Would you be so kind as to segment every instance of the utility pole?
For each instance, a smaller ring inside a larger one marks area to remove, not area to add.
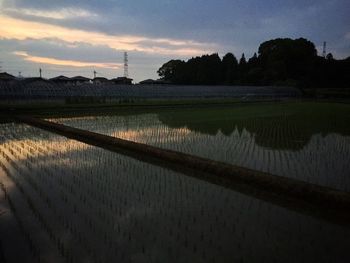
[[[42,77],[42,70],[43,69],[39,68],[39,73],[41,79]]]
[[[323,42],[323,53],[322,54],[323,58],[326,58],[326,47],[327,43],[325,42]]]
[[[124,52],[124,77],[127,78],[128,78],[128,56],[127,52]]]

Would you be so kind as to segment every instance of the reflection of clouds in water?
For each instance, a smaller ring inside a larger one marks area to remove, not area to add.
[[[20,146],[25,144],[28,149],[35,150],[36,152],[38,164],[48,167],[53,164],[58,162],[68,164],[74,165],[71,158],[68,155],[67,157],[49,161],[45,160],[41,160],[40,156],[41,157],[55,156],[58,152],[62,154],[67,153],[79,151],[83,151],[91,148],[91,146],[77,142],[78,141],[71,140],[67,142],[58,137],[59,138],[44,139],[40,140],[20,139],[16,139],[11,142]],[[27,160],[29,156],[20,153],[16,155],[16,161],[20,161]],[[38,148],[43,147],[45,150],[45,152],[40,151],[36,151]],[[84,164],[86,165],[90,165],[91,161],[85,161]],[[0,148],[1,147],[7,148],[5,144],[0,144]],[[0,160],[5,157],[0,156]]]
[[[186,139],[183,137],[190,135],[191,131],[186,128],[171,129],[173,128],[167,129],[165,126],[160,132],[159,127],[151,127],[149,128],[142,128],[135,130],[120,130],[110,134],[110,136],[136,142],[145,143],[145,144],[149,143],[151,144],[155,143],[164,144],[171,143],[169,142],[176,143]]]

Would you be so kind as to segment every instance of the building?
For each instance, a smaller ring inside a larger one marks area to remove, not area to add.
[[[92,80],[93,82],[93,84],[99,85],[106,84],[110,82],[107,78],[101,77],[96,77]]]
[[[111,82],[115,84],[122,84],[131,85],[133,80],[133,79],[125,77],[119,77],[117,78],[111,79]]]
[[[48,80],[40,77],[30,77],[28,78],[24,78],[20,80],[21,83],[28,84],[47,84],[48,82]]]
[[[170,82],[166,82],[166,81],[160,79],[156,80],[150,79],[145,79],[147,80],[140,81],[139,84],[146,85],[159,85],[170,84]]]
[[[50,79],[50,81],[55,83],[57,84],[61,84],[66,85],[72,83],[70,78],[62,75],[55,77]]]
[[[76,85],[87,84],[91,82],[91,79],[81,76],[76,76],[71,78],[70,79],[71,83],[74,85]]]
[[[0,81],[2,82],[6,82],[16,80],[16,76],[15,78],[13,75],[6,73],[8,72],[3,72],[1,73],[0,74]]]
[[[147,85],[151,85],[156,84],[156,80],[150,79],[145,79],[147,80],[140,81],[139,84]]]

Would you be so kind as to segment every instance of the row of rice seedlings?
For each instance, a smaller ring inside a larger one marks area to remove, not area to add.
[[[1,182],[6,193],[7,199],[11,207],[11,210],[17,220],[19,227],[23,233],[32,254],[37,261],[49,262],[53,260],[61,263],[61,258],[58,252],[52,247],[49,234],[46,230],[47,225],[36,209],[37,200],[33,199],[32,195],[17,179],[14,175],[15,171],[7,167],[2,161],[1,165],[8,178],[1,178]],[[46,231],[42,231],[43,228]]]
[[[28,262],[41,261],[41,256],[40,252],[41,248],[38,247],[36,243],[33,239],[29,230],[24,227],[23,218],[21,218],[15,205],[13,201],[12,193],[7,190],[9,186],[13,187],[9,181],[2,177],[0,177],[0,191],[2,191],[4,195],[5,200],[9,205],[11,212],[15,219],[18,227],[20,231],[19,235],[15,237],[16,242],[17,241],[16,245],[18,245],[21,250],[23,257],[25,257]],[[6,260],[5,256],[1,250],[2,255],[1,259]],[[4,172],[2,165],[1,172]],[[11,257],[16,257],[16,255],[11,255]],[[25,242],[23,247],[22,240]],[[25,250],[29,249],[29,253]],[[13,236],[17,233],[12,233]],[[1,238],[0,241],[1,243]]]
[[[111,208],[109,207],[103,207],[104,199],[100,198],[99,197],[98,193],[104,189],[99,189],[98,185],[94,185],[94,189],[90,188],[90,189],[84,187],[84,185],[80,183],[84,181],[74,180],[69,179],[76,179],[75,175],[69,172],[59,168],[55,174],[59,175],[63,173],[65,174],[64,178],[63,176],[58,177],[57,186],[62,186],[62,191],[66,191],[65,192],[64,200],[70,200],[70,204],[74,204],[74,212],[78,217],[82,216],[86,218],[86,214],[91,214],[90,219],[96,215],[96,218],[88,221],[89,226],[92,226],[93,234],[96,238],[100,237],[102,240],[104,235],[109,233],[101,231],[107,222],[100,222],[104,224],[99,225],[98,222],[106,218],[104,210],[107,211]],[[85,196],[81,195],[83,194],[78,195],[74,189],[73,184],[78,183],[80,189],[82,189]],[[44,171],[48,174],[50,174],[51,168],[44,165],[41,170]],[[86,211],[80,211],[81,205],[78,207],[75,203],[80,201],[85,207]],[[96,207],[100,207],[97,211],[92,209]],[[45,160],[42,161],[45,162]],[[76,199],[79,198],[79,200]]]
[[[52,169],[42,165],[45,160],[41,161],[40,158],[41,157],[45,157],[45,154],[42,156],[41,155],[42,150],[39,151],[36,159],[35,166],[37,166],[33,168],[31,164],[25,166],[31,170],[31,171],[36,170],[36,167],[40,169],[40,173],[37,174],[40,175],[33,179],[37,179],[37,183],[43,182],[47,183],[47,179],[54,182],[49,185],[42,185],[42,189],[49,188],[51,197],[57,192],[58,199],[51,201],[57,206],[61,202],[65,208],[60,211],[64,211],[67,213],[68,206],[71,205],[66,201],[70,200],[70,203],[75,203],[74,200],[70,194],[73,190],[69,182],[64,181],[62,176],[54,178],[54,175],[58,173],[52,173]],[[76,240],[80,241],[85,240],[84,233],[81,237],[81,233],[74,231],[74,228],[72,226],[74,217],[72,216],[67,222],[63,221],[63,225],[67,225],[72,233],[78,235]],[[76,205],[75,206],[73,215],[80,216],[86,218],[85,214],[91,213],[91,207],[85,208],[90,211],[80,215]],[[90,226],[93,225],[94,235],[98,235],[98,231],[96,229],[97,226],[90,221],[86,223]],[[65,219],[65,214],[61,215],[56,212],[55,216]],[[27,178],[31,178],[31,174],[27,174]],[[86,248],[89,252],[92,249],[88,247]],[[60,189],[60,185],[61,186],[67,189]],[[86,229],[81,232],[86,233]],[[39,191],[42,195],[43,190]],[[74,208],[69,207],[72,211]],[[61,175],[63,171],[57,175]],[[56,182],[52,180],[56,178]],[[82,227],[80,224],[79,226],[81,229]],[[53,184],[56,187],[52,187]]]
[[[63,233],[67,234],[67,223],[64,218],[57,213],[59,206],[59,199],[56,198],[51,187],[50,197],[47,195],[46,190],[43,186],[43,181],[37,181],[33,174],[33,169],[25,169],[29,166],[24,167],[20,162],[15,162],[11,161],[9,164],[9,169],[13,170],[11,178],[23,189],[23,193],[27,195],[30,200],[33,213],[39,218],[41,223],[53,242],[57,247],[63,257],[70,262],[73,261],[73,256],[70,250],[72,245],[66,242],[63,237]]]
[[[350,150],[350,142],[348,138],[333,134],[325,137],[314,135],[306,146],[299,150],[287,150],[262,147],[257,144],[255,135],[244,129],[240,133],[237,129],[229,136],[225,135],[220,132],[214,136],[191,131],[186,128],[171,128],[159,122],[155,114],[144,114],[146,115],[122,116],[112,116],[92,118],[65,119],[60,121],[73,126],[121,138],[179,151],[234,164],[278,175],[295,178],[344,190],[350,190],[350,178],[346,175],[350,169],[349,164],[346,160]],[[272,122],[268,120],[268,124],[274,126],[273,129],[262,125],[263,120],[254,119],[247,122],[249,126],[259,125],[262,131],[259,135],[267,140],[279,141],[286,148],[293,138],[302,138],[297,129],[292,125],[288,125],[288,118],[282,115],[281,117]],[[281,126],[281,122],[287,123]],[[302,142],[294,142],[298,145]],[[294,149],[292,144],[290,149]]]
[[[96,190],[99,190],[101,190],[97,188],[99,187],[96,187]],[[94,185],[96,186],[95,182]],[[131,185],[133,185],[132,183]]]

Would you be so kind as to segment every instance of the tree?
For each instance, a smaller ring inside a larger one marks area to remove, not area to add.
[[[326,57],[327,60],[329,61],[334,60],[334,58],[332,54],[333,53],[328,53]]]
[[[264,71],[264,82],[267,84],[273,84],[277,82],[293,80],[300,82],[304,82],[313,69],[314,64],[317,56],[317,52],[313,43],[303,38],[293,40],[288,38],[282,39],[279,38],[262,43],[259,48],[259,60]]]
[[[174,82],[175,80],[175,83],[178,77],[179,77],[178,74],[179,69],[183,66],[185,62],[181,60],[170,60],[170,61],[162,65],[162,66],[157,72],[161,79],[164,80]]]
[[[160,77],[175,84],[214,85],[222,84],[231,85],[235,84],[248,85],[295,85],[300,87],[313,86],[315,87],[330,86],[349,87],[350,83],[350,58],[343,60],[336,60],[331,53],[327,55],[326,59],[317,55],[315,45],[311,42],[303,38],[295,39],[283,38],[279,38],[264,42],[259,47],[258,54],[255,53],[247,62],[244,52],[238,63],[236,58],[232,53],[228,53],[221,59],[217,53],[194,57],[185,62],[181,60],[171,60],[163,65],[158,71]]]
[[[220,83],[222,79],[221,60],[218,54],[216,53],[209,55],[205,55],[199,58],[198,60],[197,77],[194,84],[204,84],[215,85],[220,84]]]
[[[243,53],[239,62],[239,65],[243,66],[244,65],[247,63],[245,56],[245,54]]]
[[[252,67],[256,66],[256,65],[258,62],[258,58],[256,53],[254,53],[253,57],[252,57],[248,60],[248,64]]]
[[[254,53],[254,54],[248,61],[246,66],[245,67],[244,76],[242,76],[242,81],[243,79],[244,84],[253,85],[259,85],[263,84],[262,81],[263,77],[262,70],[259,59],[256,53]]]
[[[223,83],[229,85],[231,85],[237,82],[238,76],[238,62],[235,56],[231,53],[228,53],[223,57],[222,62],[222,66],[223,74],[222,72],[223,79]]]

